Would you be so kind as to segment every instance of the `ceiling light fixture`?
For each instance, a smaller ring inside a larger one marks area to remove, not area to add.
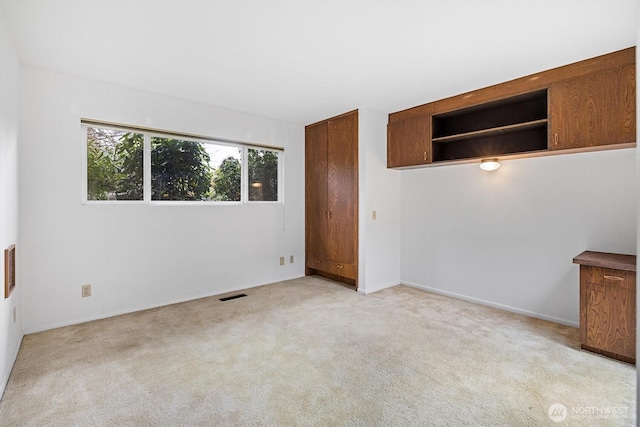
[[[485,171],[494,171],[498,169],[501,165],[497,158],[493,158],[491,159],[482,159],[480,164],[480,168]]]

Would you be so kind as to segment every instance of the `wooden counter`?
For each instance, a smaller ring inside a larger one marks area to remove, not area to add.
[[[636,255],[629,255],[609,253],[589,251],[585,251],[573,259],[574,263],[587,266],[608,268],[626,271],[636,272]]]

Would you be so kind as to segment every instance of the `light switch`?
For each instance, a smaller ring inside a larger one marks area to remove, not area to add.
[[[376,220],[377,218],[377,212],[376,210],[372,210],[372,220]]]

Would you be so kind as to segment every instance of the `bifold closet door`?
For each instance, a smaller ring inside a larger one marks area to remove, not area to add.
[[[329,216],[328,221],[328,254],[332,269],[337,268],[338,274],[356,280],[357,266],[358,182],[358,114],[355,112],[329,121],[328,125],[327,170],[327,196]]]
[[[322,263],[326,262],[327,244],[327,211],[327,149],[328,127],[327,121],[306,128],[305,143],[305,187],[306,195],[305,200],[306,234],[306,249],[307,267],[322,268]]]

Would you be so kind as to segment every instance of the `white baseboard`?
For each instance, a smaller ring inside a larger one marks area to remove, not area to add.
[[[28,328],[24,330],[24,334],[30,334],[58,328],[102,319],[156,308],[190,301],[205,298],[221,295],[223,294],[245,290],[274,283],[282,282],[299,278],[304,276],[297,276],[286,277],[273,282],[260,283],[256,284],[236,286],[217,290],[211,293],[189,296],[173,300],[163,303],[156,303],[147,305],[143,305],[101,314],[54,324],[44,325]]]
[[[4,374],[2,381],[0,384],[0,398],[2,398],[7,385],[14,365],[15,365],[21,344],[25,334],[21,334],[20,338],[16,346],[13,351],[9,365],[8,370]]]
[[[384,289],[390,288],[394,286],[396,286],[400,284],[399,282],[392,282],[385,284],[376,286],[371,288],[367,287],[365,289],[361,288],[358,288],[358,292],[366,295],[369,294],[377,292]]]
[[[523,309],[473,297],[468,296],[451,292],[414,283],[403,281],[402,284],[408,286],[446,296],[462,300],[503,310],[547,321],[573,327],[579,327],[579,323],[563,319],[553,317]]]

